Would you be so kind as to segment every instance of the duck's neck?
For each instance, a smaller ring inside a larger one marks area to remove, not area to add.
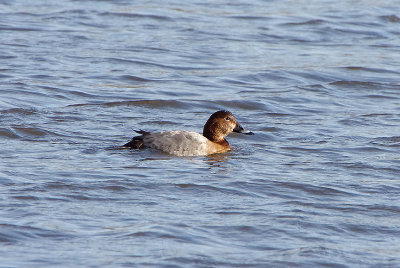
[[[214,142],[223,146],[229,147],[229,144],[225,138],[222,140],[218,141],[214,141]]]
[[[210,140],[211,141],[218,144],[225,146],[229,146],[229,144],[226,139],[222,135],[218,135],[218,133],[213,132],[205,130],[203,132],[203,136]]]

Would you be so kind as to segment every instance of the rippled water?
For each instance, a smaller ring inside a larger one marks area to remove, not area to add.
[[[182,1],[15,1],[1,0],[0,5],[0,169],[0,267],[396,267],[400,267],[400,9],[397,1]],[[119,149],[133,134],[133,129],[158,130],[185,129],[199,131],[211,113],[220,109],[228,109],[234,113],[243,126],[255,132],[254,136],[230,135],[229,140],[235,151],[207,157],[173,157],[156,152]]]

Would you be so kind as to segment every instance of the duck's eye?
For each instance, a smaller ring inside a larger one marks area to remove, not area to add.
[[[232,119],[228,116],[226,117],[225,118],[226,121],[230,121]]]

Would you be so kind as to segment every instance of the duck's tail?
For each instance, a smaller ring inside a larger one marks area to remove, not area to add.
[[[136,133],[141,134],[140,136],[136,136],[132,138],[129,142],[123,145],[123,147],[128,147],[132,149],[139,149],[144,148],[144,142],[143,140],[144,136],[149,134],[151,132],[147,132],[143,130],[135,130]]]

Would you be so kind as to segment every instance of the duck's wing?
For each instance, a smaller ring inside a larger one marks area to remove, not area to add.
[[[202,135],[198,133],[189,131],[166,131],[168,132],[154,133],[150,133],[149,135],[145,135],[143,139],[145,147],[148,147],[160,150],[169,154],[180,156],[187,156],[202,155],[206,154],[207,144],[207,139]]]

